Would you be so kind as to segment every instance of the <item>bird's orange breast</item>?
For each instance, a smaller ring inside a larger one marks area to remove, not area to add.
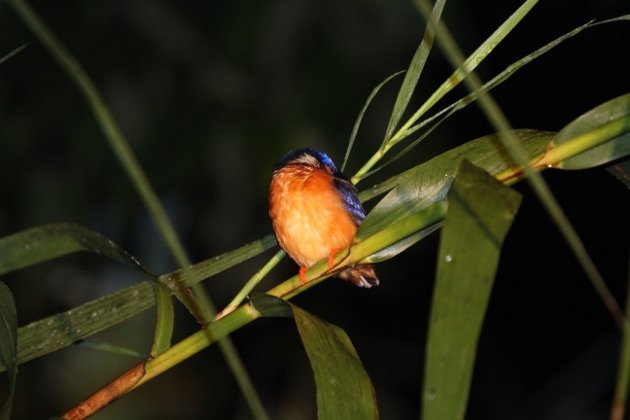
[[[331,251],[345,248],[351,244],[357,230],[357,225],[344,205],[341,194],[335,188],[332,175],[323,170],[299,166],[288,166],[275,171],[270,188],[270,207],[269,211],[277,238],[282,247],[300,266],[307,267],[328,256]]]

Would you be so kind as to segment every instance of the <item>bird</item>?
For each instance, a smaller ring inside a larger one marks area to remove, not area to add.
[[[334,268],[334,256],[338,251],[348,247],[353,243],[358,227],[367,215],[358,197],[358,189],[337,168],[333,161],[326,153],[308,147],[289,152],[274,164],[269,193],[269,212],[275,235],[280,246],[300,267],[300,282],[306,284],[305,272],[311,266],[327,257],[329,271]],[[378,285],[379,280],[371,264],[357,263],[336,274],[339,278],[352,282],[356,286],[367,288]]]

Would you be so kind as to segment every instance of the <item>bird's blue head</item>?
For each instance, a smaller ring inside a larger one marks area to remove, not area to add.
[[[322,168],[332,174],[338,174],[339,172],[333,161],[327,154],[309,147],[292,151],[283,156],[274,166],[274,170],[280,169],[289,165],[302,165],[315,168]]]

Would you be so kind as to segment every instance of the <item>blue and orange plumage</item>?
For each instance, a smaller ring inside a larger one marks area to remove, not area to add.
[[[326,154],[311,148],[306,148],[293,151],[287,154],[276,163],[270,187],[269,204],[269,212],[277,239],[280,245],[300,267],[300,277],[303,282],[305,269],[328,256],[330,270],[332,267],[332,260],[336,252],[351,245],[359,225],[365,217],[365,212],[358,198],[358,192],[354,185],[342,174],[338,171],[334,163]],[[372,266],[368,264],[356,264],[336,274],[340,278],[350,281],[360,287],[369,287],[380,284]]]

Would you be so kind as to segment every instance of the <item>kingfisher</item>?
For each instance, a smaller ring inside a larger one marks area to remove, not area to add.
[[[269,194],[269,213],[278,243],[300,267],[299,273],[302,284],[306,283],[305,271],[311,266],[327,257],[329,270],[334,269],[334,256],[340,250],[348,247],[353,243],[358,227],[367,215],[358,197],[358,190],[337,168],[331,158],[326,154],[312,148],[304,148],[289,152],[275,164]],[[379,284],[379,280],[371,264],[355,264],[336,274],[339,278],[350,281],[357,286],[369,288]]]

